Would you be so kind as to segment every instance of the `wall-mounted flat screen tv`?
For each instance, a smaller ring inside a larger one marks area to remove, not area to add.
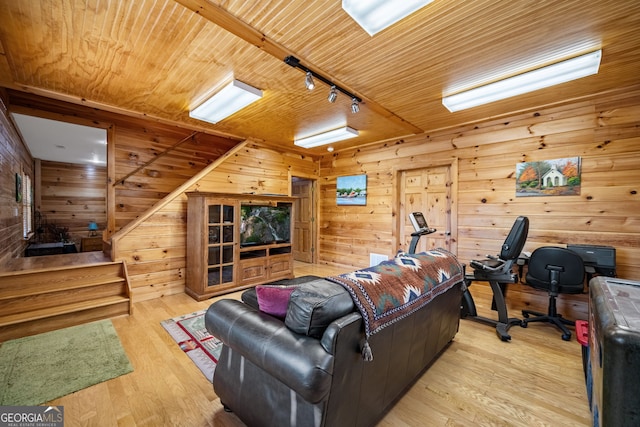
[[[279,206],[259,205],[241,205],[240,244],[243,247],[255,245],[261,245],[279,243],[289,243],[291,238],[291,204],[277,205]]]

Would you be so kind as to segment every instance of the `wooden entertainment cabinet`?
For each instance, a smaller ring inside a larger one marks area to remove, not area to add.
[[[281,279],[293,278],[293,253],[292,248],[294,209],[294,197],[195,192],[188,192],[187,222],[186,293],[195,299],[201,301],[222,294]],[[250,241],[242,231],[243,224],[242,209],[248,207],[281,210],[285,216],[288,210],[288,234],[282,241]],[[243,235],[247,241],[241,241]]]

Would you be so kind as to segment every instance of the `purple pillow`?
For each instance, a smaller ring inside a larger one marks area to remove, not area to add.
[[[257,285],[256,288],[256,292],[259,309],[261,311],[279,318],[284,319],[286,316],[288,305],[291,294],[298,286]]]

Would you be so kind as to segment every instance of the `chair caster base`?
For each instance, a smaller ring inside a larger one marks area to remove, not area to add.
[[[511,339],[510,333],[509,335],[507,331],[509,325],[503,324],[499,324],[497,325],[496,326],[496,332],[501,341],[506,342],[510,341]]]
[[[498,336],[502,341],[506,342],[511,340],[511,336],[507,332],[510,327],[514,325],[521,325],[522,321],[517,318],[509,318],[507,323],[499,322],[496,324],[496,332]]]
[[[548,322],[554,325],[563,332],[561,338],[565,341],[571,341],[571,332],[566,329],[562,324],[574,324],[573,322],[563,319],[559,316],[554,318],[554,317],[549,318],[549,316],[540,316],[529,319],[528,320],[529,314],[536,314],[534,313],[525,313],[523,310],[523,316],[526,318],[521,321],[520,326],[523,328],[527,328],[529,322]]]
[[[508,331],[510,327],[517,324],[521,324],[521,320],[517,318],[508,318],[506,322],[502,322],[484,317],[480,316],[474,316],[468,315],[462,318],[464,319],[471,320],[482,323],[490,325],[495,327],[496,333],[498,337],[501,341],[506,342],[510,341],[511,337]]]

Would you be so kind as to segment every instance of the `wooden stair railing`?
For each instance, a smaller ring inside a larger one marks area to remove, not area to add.
[[[132,313],[131,291],[125,263],[121,261],[75,266],[66,266],[53,269],[29,270],[0,273],[0,342],[12,339],[76,325],[93,321]]]

